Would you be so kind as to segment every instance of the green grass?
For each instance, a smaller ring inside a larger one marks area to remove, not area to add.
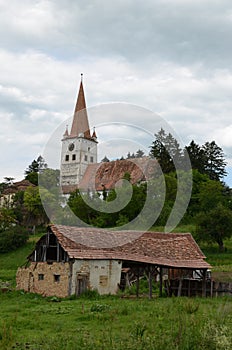
[[[79,298],[72,297],[60,300],[56,298],[45,298],[39,295],[14,291],[16,268],[26,262],[26,258],[33,250],[35,242],[40,236],[32,236],[25,246],[13,252],[6,254],[0,254],[0,281],[10,281],[12,285],[12,291],[0,292],[0,350],[14,349],[23,350],[29,349],[38,350],[92,350],[125,350],[162,350],[166,349],[181,350],[229,350],[232,342],[232,297],[206,298],[154,298],[150,301],[147,297],[136,299],[137,298],[114,296],[99,297],[96,293],[89,293],[85,297]],[[227,252],[219,253],[216,245],[202,245],[201,248],[208,257],[207,261],[214,266],[213,272],[224,278],[224,273],[231,276],[232,268],[231,260],[232,240],[225,241]],[[190,232],[185,226],[176,232]]]
[[[201,248],[203,252],[207,258],[206,260],[211,264],[212,268],[212,278],[217,281],[224,282],[232,282],[232,237],[231,239],[227,239],[224,243],[225,247],[226,248],[224,252],[219,252],[218,246],[215,244],[201,244]]]
[[[38,295],[15,292],[9,292],[1,295],[0,334],[0,346],[1,350],[16,349],[50,350],[101,349],[110,350],[119,349],[134,349],[138,350],[165,349],[193,350],[197,349],[216,349],[229,350],[232,339],[231,317],[232,307],[232,298],[207,299],[169,298],[162,298],[150,300],[146,299],[121,299],[117,297],[98,297],[94,299],[80,298],[75,300],[65,299],[59,302],[51,302],[52,298],[44,298]]]
[[[0,254],[0,281],[11,281],[12,284],[15,285],[15,279],[17,268],[23,265],[27,260],[27,256],[33,251],[35,244],[35,243],[39,238],[42,235],[34,235],[33,237],[32,235],[26,245],[16,250],[9,253]]]

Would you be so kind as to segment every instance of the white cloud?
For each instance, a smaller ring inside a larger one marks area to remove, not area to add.
[[[200,144],[213,139],[225,149],[226,156],[231,157],[231,128],[232,50],[231,46],[232,24],[231,20],[232,6],[229,0],[202,1],[172,0],[150,0],[146,2],[126,0],[112,3],[104,0],[85,1],[69,0],[52,1],[48,0],[14,0],[7,2],[0,0],[0,116],[1,124],[0,133],[1,163],[0,178],[16,174],[23,174],[23,170],[40,152],[45,141],[57,126],[73,113],[81,71],[83,72],[86,97],[88,106],[115,101],[125,102],[144,107],[158,113],[167,120],[180,137],[187,143],[193,139]],[[133,123],[154,133],[154,120],[148,116],[142,118],[129,116],[125,122]],[[114,121],[109,115],[99,115],[96,120],[90,119],[91,125]]]

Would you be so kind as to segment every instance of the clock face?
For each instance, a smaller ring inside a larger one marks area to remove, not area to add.
[[[69,151],[73,151],[74,147],[74,143],[71,143],[68,147]]]

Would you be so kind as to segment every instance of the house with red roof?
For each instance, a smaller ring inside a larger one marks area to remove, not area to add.
[[[140,279],[146,276],[149,289],[149,295],[152,296],[152,283],[157,280],[158,275],[160,295],[165,285],[169,287],[168,294],[176,292],[171,290],[172,280],[177,280],[182,284],[183,279],[193,279],[194,273],[201,273],[200,292],[205,296],[207,271],[211,267],[205,260],[204,255],[190,233],[171,233],[128,231],[112,231],[108,229],[98,229],[90,227],[74,227],[59,225],[50,225],[46,234],[38,241],[25,266],[19,268],[16,275],[17,288],[47,296],[67,297],[74,294],[78,296],[88,290],[96,290],[101,294],[115,294],[136,282],[138,294]]]

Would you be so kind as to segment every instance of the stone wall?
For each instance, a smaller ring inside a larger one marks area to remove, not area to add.
[[[53,262],[51,265],[46,262],[31,262],[30,267],[23,267],[18,269],[16,277],[17,289],[29,292],[41,294],[45,296],[49,296],[66,297],[72,294],[80,294],[89,289],[92,290],[97,290],[101,294],[116,294],[118,290],[118,285],[120,284],[122,263],[118,260],[76,260],[73,264],[69,263]]]
[[[32,262],[29,267],[23,267],[18,269],[16,277],[17,290],[23,290],[29,292],[41,294],[45,296],[50,296],[65,297],[69,295],[69,283],[71,275],[70,271],[70,267],[69,263],[60,263],[54,262],[51,264],[44,262]]]

